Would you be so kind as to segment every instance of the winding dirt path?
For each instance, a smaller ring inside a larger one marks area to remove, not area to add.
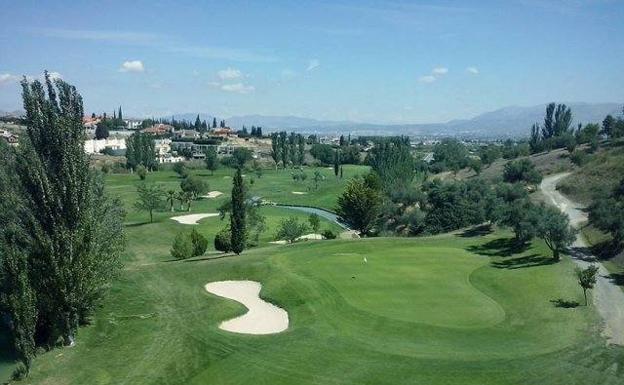
[[[580,232],[571,251],[572,258],[576,264],[583,268],[593,263],[599,265],[599,274],[595,287],[592,291],[595,306],[605,322],[603,334],[611,344],[624,345],[624,292],[610,280],[608,270],[593,256],[587,253],[587,245]],[[569,175],[569,172],[545,177],[541,183],[540,188],[552,204],[568,215],[573,226],[578,228],[580,224],[587,221],[587,215],[580,204],[575,203],[556,190],[556,185],[560,180]]]

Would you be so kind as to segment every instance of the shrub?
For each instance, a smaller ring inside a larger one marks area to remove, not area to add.
[[[570,158],[571,162],[577,166],[581,166],[586,163],[587,159],[587,155],[584,151],[576,150],[571,153]]]
[[[20,381],[24,379],[28,376],[28,368],[22,363],[18,363],[12,373],[11,378],[14,381]]]
[[[512,161],[507,163],[504,168],[503,177],[504,181],[509,183],[524,182],[537,185],[542,181],[542,174],[536,169],[534,164],[529,159],[520,159],[522,160]]]
[[[108,163],[104,163],[101,167],[101,170],[104,174],[108,174],[111,170],[111,168],[109,164]]]
[[[287,219],[282,221],[275,236],[275,240],[281,240],[283,239],[291,243],[295,242],[298,238],[302,236],[307,229],[307,227],[304,223],[300,223],[296,217],[291,217]]]
[[[172,256],[177,259],[184,259],[191,258],[194,254],[194,249],[193,244],[191,238],[187,233],[183,232],[179,232],[175,238],[170,252]]]
[[[327,229],[323,231],[321,235],[326,239],[335,239],[337,236],[337,234],[332,231],[333,230]]]
[[[136,172],[140,180],[145,180],[147,175],[147,171],[145,167],[143,165],[139,165],[136,170]]]
[[[208,244],[208,240],[196,230],[193,229],[190,236],[193,248],[193,256],[198,256],[203,255],[206,251]]]
[[[231,233],[229,228],[224,228],[216,234],[214,241],[214,246],[216,250],[224,252],[231,252]]]

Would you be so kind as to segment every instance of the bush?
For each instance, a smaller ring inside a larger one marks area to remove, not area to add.
[[[194,253],[194,247],[191,238],[187,233],[183,232],[179,232],[175,238],[170,252],[172,256],[177,259],[187,259],[193,257]]]
[[[232,250],[231,245],[231,232],[229,228],[224,228],[216,234],[214,241],[214,246],[216,250],[224,252],[229,252]]]
[[[300,223],[296,217],[291,217],[282,221],[275,236],[275,240],[285,240],[289,243],[293,243],[307,231],[307,227],[304,223]]]
[[[20,362],[16,366],[12,373],[11,378],[14,381],[20,381],[24,379],[28,376],[28,368],[24,364]]]
[[[529,159],[520,159],[522,160],[512,161],[507,163],[504,168],[503,177],[504,181],[509,183],[524,182],[537,185],[542,181],[542,174],[536,169],[534,164]]]
[[[199,256],[203,255],[206,251],[208,244],[208,240],[196,230],[193,229],[190,236],[193,248],[193,256]]]
[[[145,167],[143,165],[139,165],[136,170],[136,172],[140,180],[145,180],[147,175],[147,171]]]
[[[337,236],[337,234],[332,231],[333,230],[327,229],[320,234],[326,239],[335,239]]]
[[[188,174],[188,170],[187,172],[186,165],[182,162],[178,162],[174,164],[172,168],[174,172],[176,172],[180,177],[185,178]]]
[[[108,174],[111,170],[111,168],[109,164],[108,163],[104,163],[101,167],[101,170],[104,174]]]
[[[577,166],[581,166],[586,163],[588,157],[586,153],[582,151],[578,150],[576,150],[571,153],[570,158],[571,162]]]

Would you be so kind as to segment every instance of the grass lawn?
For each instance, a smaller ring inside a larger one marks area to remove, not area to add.
[[[54,350],[38,358],[28,384],[393,384],[615,384],[623,382],[623,351],[606,347],[592,326],[596,316],[590,307],[560,308],[552,302],[558,299],[581,301],[582,293],[576,285],[570,260],[551,264],[546,247],[539,242],[516,254],[510,253],[507,233],[498,232],[481,237],[463,237],[458,234],[416,239],[386,238],[345,241],[312,241],[299,244],[256,248],[237,257],[129,265],[90,325],[80,330],[76,347]],[[206,282],[228,279],[252,279],[263,283],[262,297],[288,310],[291,324],[287,331],[278,335],[252,336],[229,333],[217,328],[220,322],[246,312],[240,304],[207,294],[202,287]],[[140,240],[146,250],[153,241],[153,237]]]

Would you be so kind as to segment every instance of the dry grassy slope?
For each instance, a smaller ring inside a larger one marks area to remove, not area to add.
[[[566,149],[558,149],[549,152],[545,152],[525,157],[516,158],[519,159],[526,158],[530,160],[542,174],[546,175],[573,170],[575,167],[570,160]],[[490,166],[482,170],[481,177],[488,181],[494,181],[501,178],[505,164],[511,160],[499,159]],[[474,170],[464,169],[458,172],[454,179],[467,179],[475,176]],[[444,180],[453,178],[452,172],[444,172],[434,176]]]
[[[586,204],[590,203],[594,196],[606,194],[613,189],[616,184],[624,177],[624,140],[617,143],[602,147],[596,154],[590,155],[590,160],[581,167],[575,169],[570,176],[561,181],[558,187],[560,191],[569,196],[574,200]]]

